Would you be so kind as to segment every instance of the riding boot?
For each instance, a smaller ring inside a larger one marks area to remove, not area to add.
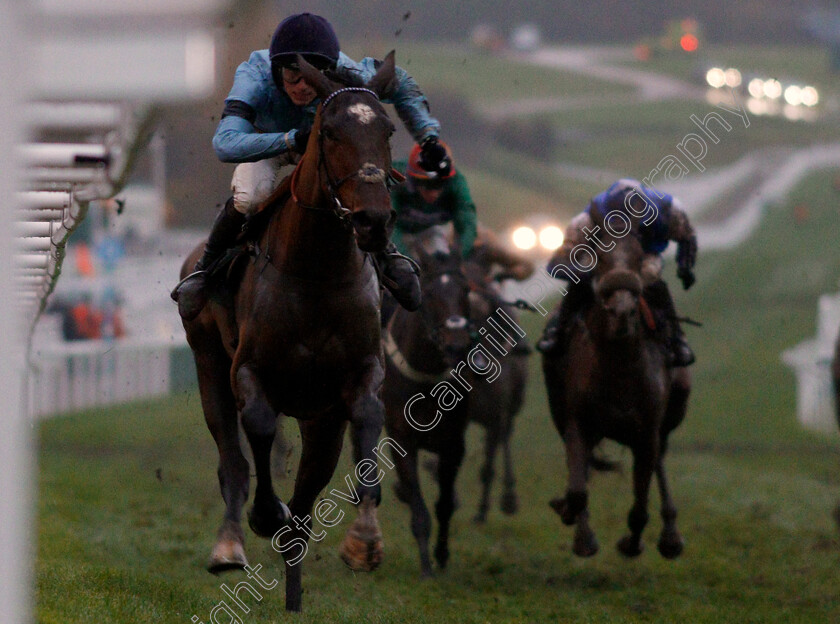
[[[178,310],[181,317],[188,322],[198,315],[207,303],[207,295],[206,288],[208,275],[206,270],[233,245],[245,222],[245,215],[237,211],[234,207],[233,198],[229,198],[217,216],[209,236],[202,256],[196,264],[192,273],[179,282],[171,293],[171,298],[178,303]]]
[[[658,280],[647,286],[644,291],[644,296],[649,305],[661,312],[664,316],[667,329],[666,334],[666,344],[668,351],[668,364],[672,367],[681,367],[688,366],[695,362],[695,355],[687,342],[676,313],[676,308],[666,283],[662,280]]]
[[[399,252],[393,243],[389,243],[385,250],[376,254],[375,257],[381,271],[382,283],[390,292],[399,304],[408,311],[415,311],[420,307],[422,298],[418,271],[414,262],[409,258]]]
[[[591,301],[592,295],[591,286],[587,283],[571,284],[558,310],[550,318],[544,330],[543,335],[536,346],[537,350],[545,354],[560,355],[565,351],[572,322],[577,314]]]

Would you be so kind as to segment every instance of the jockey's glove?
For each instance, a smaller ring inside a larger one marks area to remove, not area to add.
[[[692,234],[687,238],[679,242],[677,253],[677,266],[678,264],[677,276],[682,282],[684,289],[688,289],[693,285],[696,280],[693,269],[696,262],[697,250],[698,249],[696,235]]]
[[[419,163],[423,169],[430,172],[434,172],[442,177],[446,177],[449,173],[451,169],[451,162],[447,155],[445,148],[439,142],[436,136],[431,136],[422,142]]]
[[[293,150],[301,155],[305,152],[311,132],[311,126],[306,126],[301,128],[296,129],[293,136]]]
[[[696,278],[692,269],[685,267],[678,267],[677,272],[677,276],[681,281],[684,289],[687,290],[696,282]]]

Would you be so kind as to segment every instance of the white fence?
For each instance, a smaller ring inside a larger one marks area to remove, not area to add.
[[[805,341],[782,353],[782,361],[794,370],[797,382],[797,415],[800,422],[806,427],[817,430],[833,432],[837,430],[834,393],[832,384],[831,365],[840,324],[840,294],[821,296],[818,303],[817,336],[813,339]]]
[[[115,341],[100,340],[59,343],[33,351],[31,365],[31,385],[28,399],[30,412],[33,416],[43,417],[95,407],[119,404],[135,400],[166,396],[180,389],[195,385],[195,375],[188,346],[170,341],[127,338]]]

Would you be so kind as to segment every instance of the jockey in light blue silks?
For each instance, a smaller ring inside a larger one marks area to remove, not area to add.
[[[669,290],[662,277],[663,261],[661,256],[671,241],[677,242],[677,275],[686,290],[696,281],[693,271],[697,253],[697,242],[694,230],[686,214],[680,207],[678,200],[669,194],[644,186],[636,180],[622,179],[614,183],[605,191],[593,197],[586,209],[572,220],[566,230],[563,245],[549,262],[549,274],[554,267],[556,258],[567,257],[576,244],[586,244],[586,235],[595,229],[594,213],[600,221],[613,210],[627,214],[629,202],[635,217],[648,211],[655,212],[654,219],[639,223],[638,234],[645,256],[643,260],[641,274],[646,302],[666,320],[670,366],[687,366],[694,362],[695,357],[683,334]],[[544,353],[556,353],[566,347],[569,327],[576,316],[593,299],[589,280],[583,279],[578,283],[570,283],[559,310],[547,323],[543,337],[536,347]]]
[[[283,176],[279,175],[281,167],[298,162],[306,147],[319,100],[314,90],[302,79],[296,60],[298,54],[339,83],[362,85],[375,75],[380,63],[370,57],[355,62],[341,52],[336,34],[327,20],[317,15],[303,13],[290,16],[280,23],[274,33],[268,50],[255,51],[238,67],[212,144],[220,160],[239,164],[233,173],[231,197],[217,216],[203,254],[192,273],[175,288],[171,296],[178,302],[180,315],[187,320],[195,317],[206,303],[206,269],[233,244],[246,219],[261,209],[265,201],[278,186]],[[438,141],[440,124],[430,113],[427,101],[417,84],[403,69],[397,67],[394,89],[383,101],[392,104],[412,137],[422,146],[422,165],[430,170],[437,169],[447,154]],[[413,266],[390,246],[376,257],[382,270],[384,283],[404,307],[415,310],[420,304],[420,288]]]

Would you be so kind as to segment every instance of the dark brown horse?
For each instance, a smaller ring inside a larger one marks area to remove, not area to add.
[[[659,551],[666,558],[678,557],[683,548],[683,540],[676,527],[676,509],[667,484],[664,466],[668,435],[684,419],[690,387],[688,370],[667,368],[662,338],[644,327],[652,318],[643,299],[640,271],[643,251],[635,234],[614,238],[604,235],[599,246],[612,251],[597,251],[597,262],[591,270],[594,301],[573,329],[566,355],[544,354],[543,368],[553,420],[564,441],[569,475],[568,489],[564,498],[552,501],[551,505],[567,525],[576,525],[573,550],[579,556],[592,556],[598,551],[598,544],[589,525],[587,480],[590,467],[595,464],[593,449],[605,437],[630,447],[633,455],[633,479],[634,503],[628,515],[629,534],[618,542],[619,551],[630,558],[642,553],[641,535],[649,519],[648,502],[652,474],[656,474],[661,501],[661,514],[664,525],[658,544]],[[554,257],[551,264],[570,266],[568,258]]]
[[[395,487],[398,498],[411,507],[411,529],[419,548],[422,576],[431,576],[432,570],[429,549],[431,518],[421,493],[418,472],[418,454],[421,449],[438,455],[437,474],[439,496],[435,509],[438,522],[438,535],[434,555],[441,569],[446,566],[449,556],[448,538],[450,520],[456,505],[454,485],[465,451],[464,435],[468,420],[467,405],[469,398],[466,388],[450,372],[455,368],[467,384],[475,384],[465,379],[470,373],[465,364],[472,342],[469,321],[469,283],[460,268],[460,256],[456,253],[428,255],[422,251],[419,255],[423,301],[419,311],[410,313],[398,308],[387,325],[384,337],[387,365],[383,396],[386,409],[386,429],[405,454],[392,453],[399,480]]]
[[[393,220],[386,180],[391,169],[390,137],[395,129],[378,98],[391,85],[395,71],[392,52],[367,87],[341,88],[300,59],[303,76],[321,98],[306,153],[291,177],[290,192],[272,201],[281,201],[255,245],[253,261],[247,263],[230,307],[211,302],[197,318],[184,324],[196,362],[204,416],[220,452],[218,475],[226,510],[209,563],[210,572],[244,568],[246,561],[240,517],[249,492],[249,466],[240,448],[238,426],[240,420],[253,454],[256,482],[253,506],[248,515],[250,527],[259,535],[270,539],[286,560],[286,609],[301,610],[301,560],[305,553],[314,501],[333,475],[341,450],[345,429],[349,421],[359,484],[344,495],[358,501],[360,514],[342,544],[341,556],[353,569],[373,570],[382,560],[382,543],[375,516],[381,487],[364,476],[376,473],[376,446],[385,419],[380,393],[384,372],[379,319],[380,289],[375,270],[366,252],[384,249]],[[270,475],[270,453],[279,413],[297,418],[302,438],[302,452],[292,497],[287,507],[275,494]],[[182,277],[194,266],[200,247],[184,262]],[[337,511],[324,519],[314,514],[324,526],[333,526]]]
[[[511,447],[511,440],[515,418],[523,404],[528,375],[528,356],[530,351],[527,345],[519,344],[512,348],[508,345],[501,345],[508,353],[503,359],[499,376],[490,384],[484,383],[476,384],[470,394],[468,405],[469,420],[479,425],[485,430],[484,461],[480,473],[482,492],[477,511],[473,519],[478,523],[485,523],[490,505],[490,495],[495,473],[494,463],[498,451],[501,446],[504,467],[503,492],[500,501],[500,510],[506,514],[514,514],[518,509],[518,499]],[[474,326],[480,326],[492,319],[500,326],[505,327],[506,320],[500,318],[495,309],[502,307],[510,317],[517,321],[519,314],[513,307],[503,304],[497,284],[491,278],[492,265],[478,261],[481,253],[474,253],[471,261],[465,262],[465,271],[474,286],[470,296],[471,319]]]

